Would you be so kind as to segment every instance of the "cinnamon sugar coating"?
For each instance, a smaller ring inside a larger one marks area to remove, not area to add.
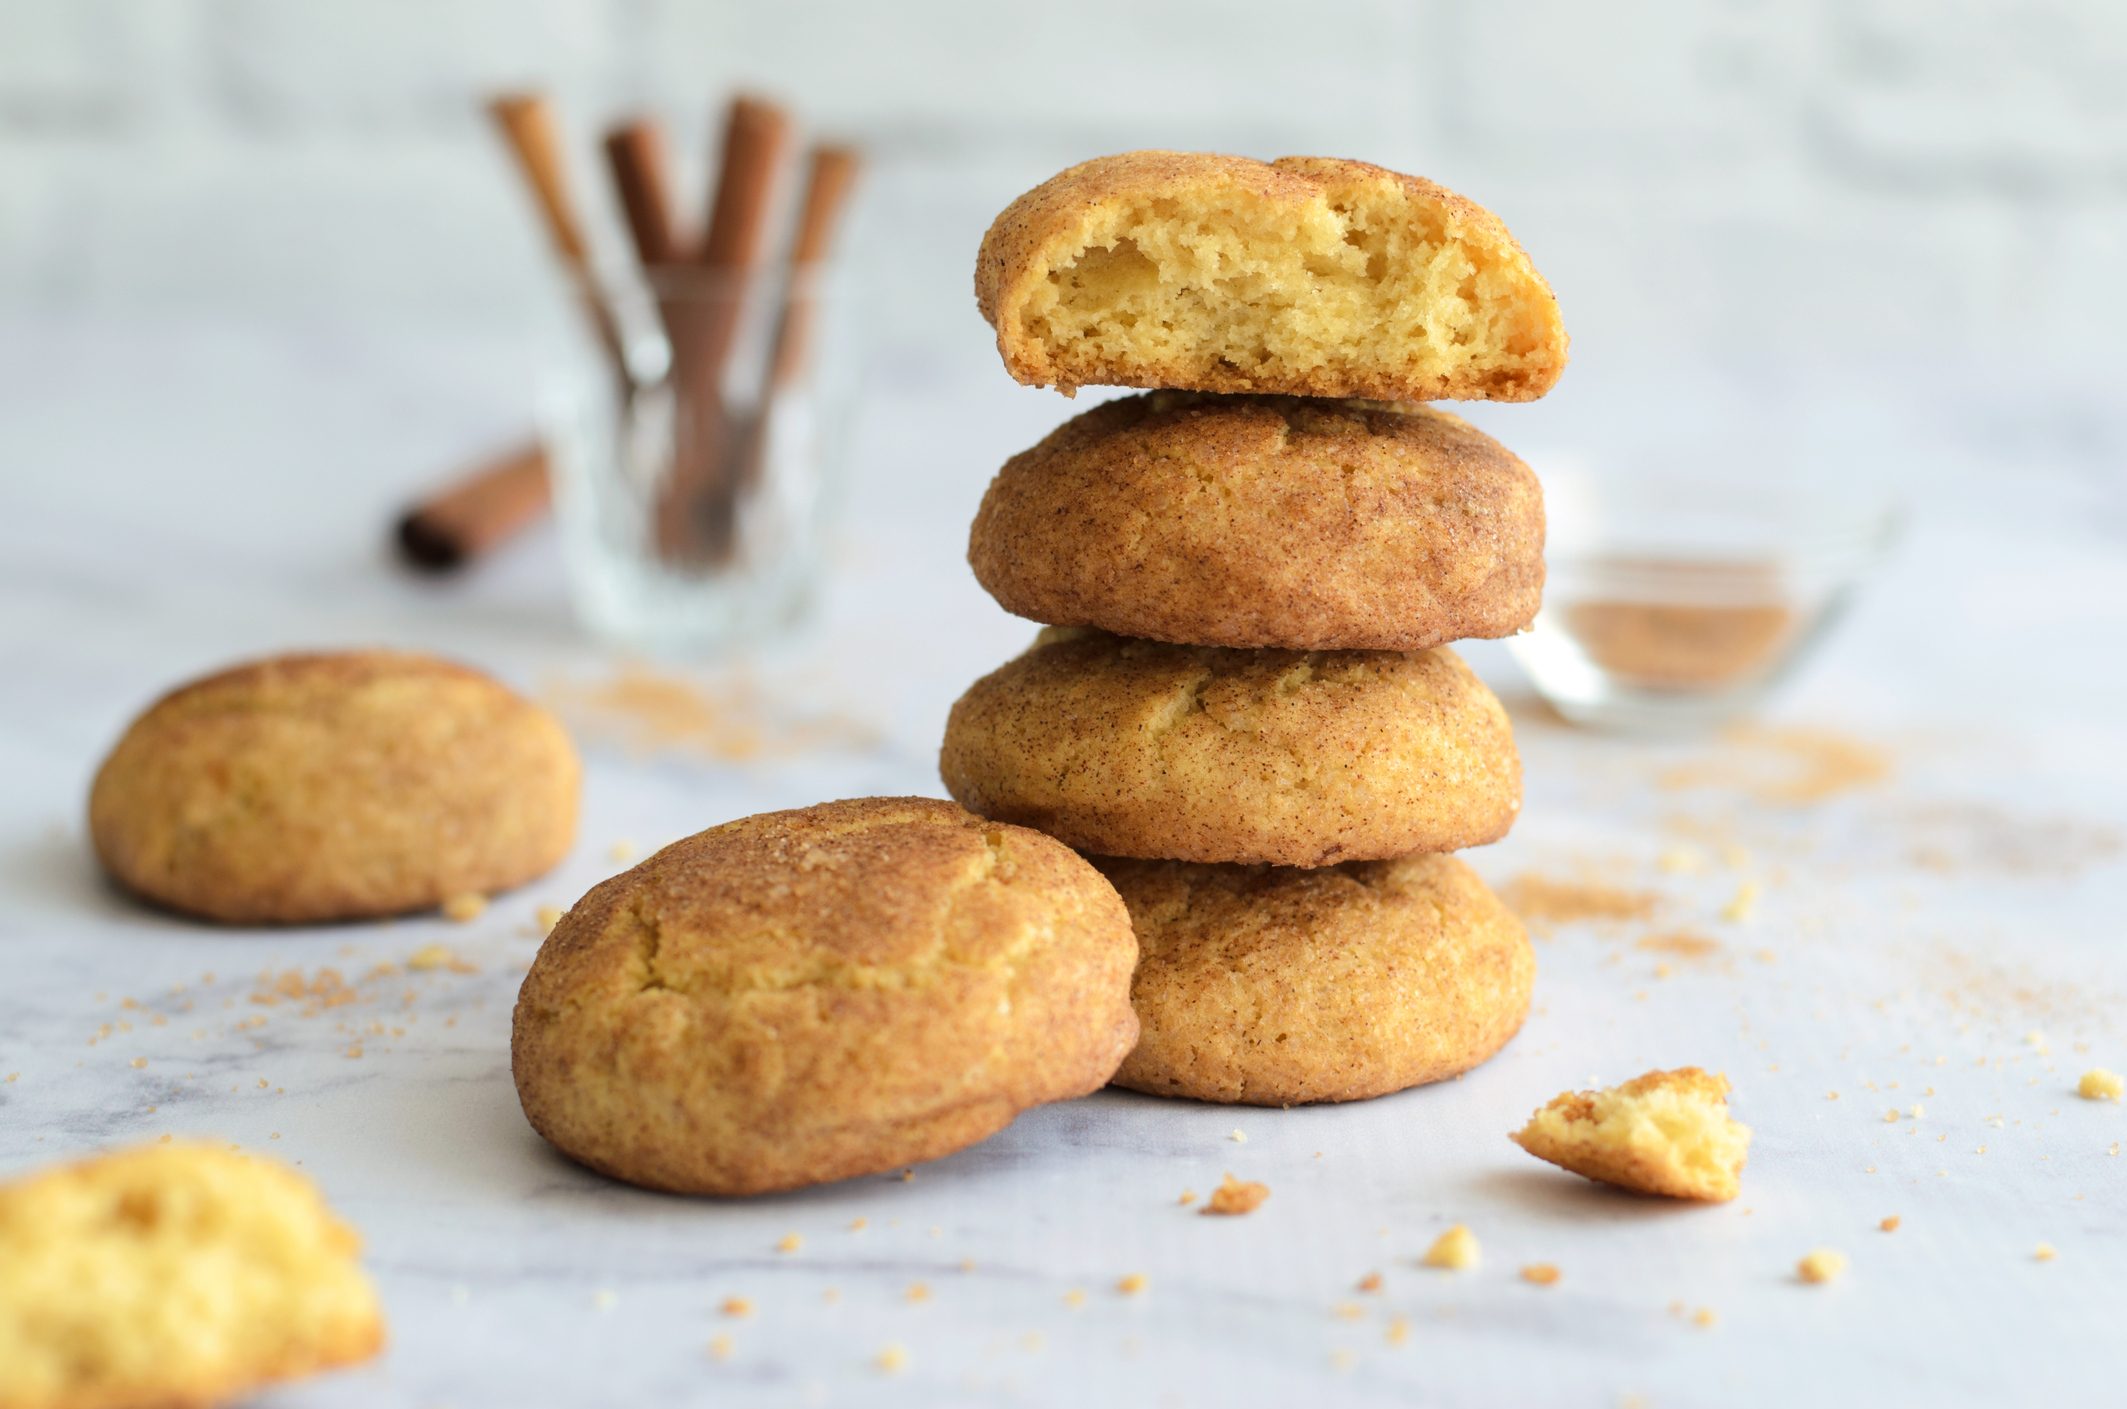
[[[1450,856],[1419,856],[1310,870],[1103,859],[1097,862],[1128,905],[1142,951],[1131,994],[1141,1022],[1140,1041],[1115,1077],[1116,1084],[1154,1094],[1263,1105],[1363,1099],[1454,1076],[1488,1059],[1516,1034],[1528,1011],[1536,961],[1524,930],[1467,865]]]
[[[1501,637],[1526,627],[1539,606],[1544,577],[1542,496],[1534,474],[1500,444],[1449,413],[1420,406],[1158,392],[1113,401],[1080,415],[1004,466],[989,488],[973,526],[968,557],[977,577],[1006,610],[1050,625],[1091,627],[1160,641],[1239,647],[1418,650],[1461,639]]]
[[[1107,855],[1304,866],[1455,850],[1496,840],[1507,832],[1521,803],[1519,763],[1506,714],[1493,694],[1453,652],[1304,652],[1175,646],[1093,632],[1050,628],[1025,653],[973,685],[952,708],[941,755],[941,773],[952,796],[982,815],[1038,828],[1081,850]]]
[[[926,798],[871,798],[748,817],[681,840],[589,892],[551,932],[525,980],[515,1012],[511,1055],[518,1094],[533,1128],[567,1155],[607,1175],[649,1187],[687,1193],[748,1194],[844,1179],[938,1157],[990,1136],[1030,1106],[1084,1094],[1103,1085],[1137,1038],[1127,990],[1137,951],[1122,902],[1096,870],[1054,840]]]

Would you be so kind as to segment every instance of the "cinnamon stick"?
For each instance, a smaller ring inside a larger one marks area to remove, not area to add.
[[[647,119],[636,119],[616,125],[605,136],[604,149],[634,246],[642,265],[653,270],[676,261],[682,253],[671,215],[667,173],[669,168],[662,128]]]
[[[395,535],[403,556],[414,566],[434,573],[455,570],[519,533],[546,511],[551,493],[544,448],[537,440],[513,447],[409,510],[398,522]]]
[[[624,387],[629,381],[625,340],[610,307],[600,293],[593,272],[590,249],[569,194],[558,127],[551,104],[538,94],[505,94],[492,99],[487,107],[533,194],[555,252],[578,281],[587,316],[600,343]]]
[[[808,158],[808,175],[790,259],[790,279],[770,355],[768,376],[734,455],[734,479],[740,493],[757,483],[763,470],[774,398],[799,380],[809,356],[817,292],[831,242],[857,175],[860,159],[851,147],[824,144],[813,147]]]
[[[779,106],[757,97],[739,95],[728,105],[723,132],[722,159],[706,233],[698,259],[706,282],[674,347],[674,384],[680,399],[682,433],[677,439],[671,468],[657,506],[656,538],[662,554],[674,561],[699,560],[706,549],[704,507],[722,496],[729,481],[729,426],[721,392],[725,369],[740,324],[747,276],[757,267],[765,240],[773,185],[791,140],[791,120]]]

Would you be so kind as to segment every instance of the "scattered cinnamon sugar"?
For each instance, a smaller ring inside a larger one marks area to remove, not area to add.
[[[1522,1280],[1540,1286],[1550,1286],[1555,1284],[1561,1279],[1561,1273],[1557,1265],[1546,1263],[1525,1265],[1520,1272]]]
[[[2070,878],[2092,868],[2114,862],[2127,852],[2127,838],[2109,825],[2069,816],[2029,816],[2010,813],[1986,803],[1931,803],[1898,819],[1903,833],[1911,839],[1906,858],[1918,867],[1943,875],[1992,874],[2026,878]]]
[[[1826,729],[1742,724],[1723,730],[1711,756],[1671,767],[1657,776],[1657,785],[1671,791],[1707,788],[1740,792],[1756,803],[1806,806],[1885,782],[1893,772],[1890,754],[1874,744]]]
[[[1215,1189],[1200,1211],[1201,1215],[1238,1216],[1252,1213],[1269,1197],[1270,1191],[1266,1185],[1259,1182],[1239,1180],[1228,1171],[1219,1187]]]
[[[1718,940],[1690,931],[1676,931],[1667,933],[1649,935],[1637,941],[1634,947],[1639,950],[1669,955],[1686,960],[1696,960],[1709,958],[1719,953],[1723,947]]]
[[[715,680],[700,680],[631,664],[601,682],[551,681],[542,697],[582,739],[615,745],[638,756],[686,754],[719,762],[747,762],[828,747],[865,747],[877,742],[877,733],[850,715],[804,712],[792,698],[773,695],[745,672],[733,672]]]
[[[1541,930],[1555,924],[1589,921],[1628,921],[1648,919],[1660,900],[1654,893],[1617,887],[1600,881],[1550,877],[1531,872],[1518,875],[1499,888],[1500,899],[1531,928]]]

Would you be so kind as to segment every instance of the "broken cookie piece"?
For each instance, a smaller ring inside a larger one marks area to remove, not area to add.
[[[1751,1131],[1727,1113],[1727,1078],[1692,1067],[1649,1073],[1607,1090],[1563,1093],[1534,1113],[1525,1128],[1509,1137],[1534,1156],[1591,1179],[1641,1193],[1690,1200],[1725,1202],[1737,1196]]]

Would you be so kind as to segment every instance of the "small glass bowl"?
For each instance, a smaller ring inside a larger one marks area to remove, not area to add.
[[[1543,606],[1530,630],[1510,640],[1509,647],[1540,695],[1564,717],[1578,724],[1645,732],[1695,732],[1716,726],[1752,709],[1821,642],[1895,539],[1901,515],[1888,491],[1830,477],[1745,480],[1540,466],[1547,503],[1547,580]]]

